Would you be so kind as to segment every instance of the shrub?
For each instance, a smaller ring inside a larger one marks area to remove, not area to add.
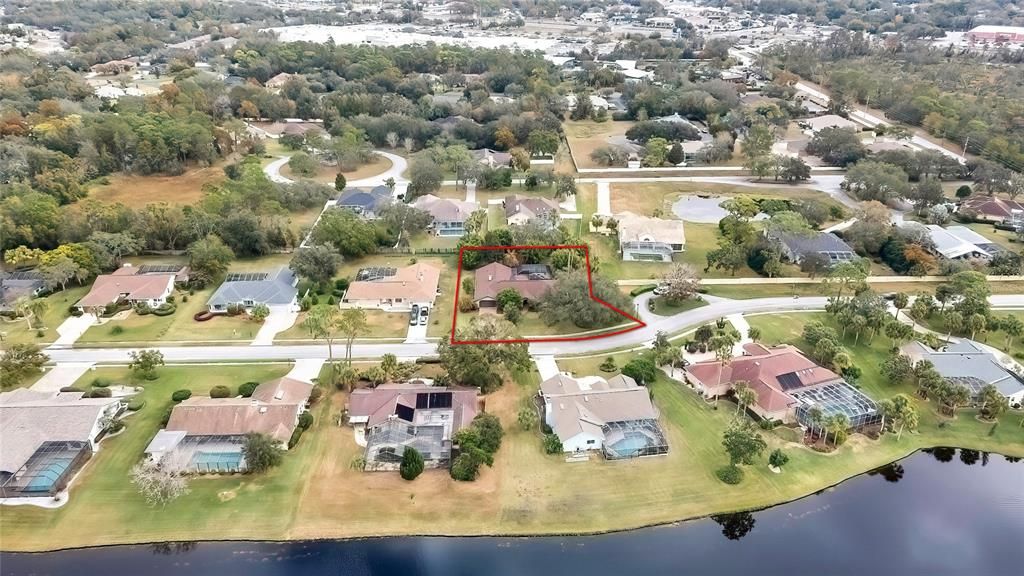
[[[543,446],[545,454],[558,454],[563,451],[563,447],[562,443],[557,435],[552,433],[547,433],[543,439]]]
[[[768,430],[769,431],[774,429],[778,424],[776,420],[767,419],[759,421],[759,427],[764,430]]]
[[[108,434],[113,434],[119,432],[125,428],[126,426],[125,422],[119,419],[113,419],[106,425],[105,432]]]
[[[770,454],[768,462],[770,466],[777,468],[781,468],[787,464],[790,458],[780,449],[776,449]]]
[[[231,391],[229,387],[224,385],[217,385],[210,390],[209,394],[211,398],[226,398],[231,397]]]
[[[642,384],[647,384],[651,383],[656,379],[657,373],[657,368],[652,360],[644,356],[640,356],[632,359],[622,368],[622,374],[630,377]]]
[[[736,466],[728,465],[718,469],[715,473],[719,480],[726,484],[735,485],[742,482],[744,475],[743,470]]]
[[[406,446],[404,450],[402,460],[399,471],[401,476],[404,480],[411,481],[420,475],[424,469],[424,461],[422,456],[414,447]]]
[[[329,297],[328,300],[327,304],[330,306],[334,306],[336,305],[336,301],[333,295]]]
[[[106,378],[98,377],[91,382],[91,386],[97,388],[105,388],[110,386],[111,382]]]
[[[450,471],[450,476],[457,481],[471,481],[475,480],[479,472],[479,461],[468,454],[460,454],[452,463]]]
[[[288,448],[291,449],[295,447],[298,443],[301,437],[304,432],[304,428],[300,427],[296,427],[293,432],[288,442]]]
[[[127,403],[127,409],[130,411],[138,411],[142,409],[146,405],[146,401],[142,399],[138,398],[134,398]]]
[[[174,304],[176,302],[176,298],[174,294],[170,295],[166,298],[166,303]]]
[[[653,291],[657,286],[653,284],[647,285],[635,288],[630,291],[630,296],[635,297],[645,293]]]
[[[297,426],[305,430],[309,428],[313,423],[313,416],[308,411],[304,411],[299,417]]]
[[[189,301],[189,299],[188,295],[183,295],[182,298],[182,302],[185,303]]]
[[[119,335],[123,334],[125,330],[124,330],[123,326],[119,325],[114,325],[109,332],[112,335]]]
[[[168,406],[165,411],[161,419],[161,427],[166,426],[171,416],[173,410],[173,406]]]
[[[259,385],[257,382],[250,381],[246,382],[239,386],[238,395],[246,398],[251,397],[254,391]]]
[[[141,316],[147,315],[152,313],[154,309],[145,303],[141,303],[136,305],[134,309],[135,313]]]
[[[616,363],[613,357],[609,356],[602,363],[598,368],[603,372],[608,372],[608,373],[616,371],[618,368]]]
[[[335,289],[341,291],[345,291],[349,287],[350,281],[348,278],[340,278],[335,280],[334,285]]]
[[[191,397],[192,393],[191,389],[181,389],[172,393],[171,398],[173,402],[180,402],[185,400]]]
[[[166,303],[155,309],[151,313],[156,316],[163,317],[171,315],[176,311],[176,306],[173,304]]]
[[[94,398],[108,398],[112,397],[112,391],[108,388],[93,388],[89,393],[89,397]]]

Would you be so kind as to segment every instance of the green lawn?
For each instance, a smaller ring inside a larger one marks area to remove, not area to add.
[[[213,319],[203,322],[194,321],[193,315],[206,309],[206,304],[216,287],[210,287],[202,290],[192,291],[175,291],[177,309],[173,315],[161,317],[152,314],[141,316],[133,312],[125,319],[109,319],[103,324],[91,327],[78,341],[82,343],[108,343],[198,341],[248,341],[255,337],[262,325],[243,315],[237,316],[217,315]]]
[[[672,303],[662,297],[656,297],[651,300],[654,304],[654,313],[661,316],[671,316],[686,311],[706,306],[708,303],[704,299],[691,298],[678,303]]]
[[[24,319],[11,320],[0,316],[0,333],[3,347],[15,344],[29,343],[46,344],[52,343],[58,336],[56,329],[65,320],[70,316],[69,308],[84,296],[89,290],[89,286],[75,286],[66,290],[47,295],[42,298],[47,303],[47,307],[40,317],[32,320],[33,327],[29,328]]]
[[[409,327],[409,314],[405,312],[387,312],[380,310],[366,309],[365,312],[367,319],[368,330],[358,339],[405,338]],[[287,330],[278,334],[275,338],[276,342],[288,340],[306,340],[310,341],[313,339],[309,332],[301,325],[308,313],[301,312],[293,326]],[[320,297],[321,302],[317,307],[327,307],[326,297]]]

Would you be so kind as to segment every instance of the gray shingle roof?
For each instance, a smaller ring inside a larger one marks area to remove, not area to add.
[[[1021,377],[1001,365],[995,357],[975,342],[965,339],[956,343],[950,344],[942,351],[933,351],[915,342],[920,357],[931,361],[937,371],[943,378],[959,380],[972,379],[981,381],[983,385],[992,384],[1003,394],[1007,396],[1019,393],[1024,387]]]
[[[282,268],[264,280],[253,280],[227,281],[221,284],[208,301],[209,306],[219,305],[224,306],[250,300],[256,303],[261,303],[269,305],[283,305],[292,303],[298,293],[295,287],[296,278],[288,268]]]
[[[381,185],[370,189],[366,188],[353,188],[345,190],[336,201],[336,205],[340,207],[357,207],[366,211],[376,211],[392,200],[392,194],[390,189],[386,186]]]
[[[802,256],[813,253],[833,252],[836,253],[848,253],[853,254],[854,250],[840,238],[833,233],[819,233],[815,235],[804,236],[789,234],[776,234],[775,237],[789,248],[794,253]]]

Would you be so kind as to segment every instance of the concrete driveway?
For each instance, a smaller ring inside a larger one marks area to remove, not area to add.
[[[293,367],[286,377],[296,380],[312,383],[318,378],[326,359],[298,359]]]
[[[250,344],[254,346],[268,346],[273,344],[273,341],[277,334],[291,328],[294,324],[298,316],[298,312],[293,310],[290,306],[283,306],[279,307],[270,307],[270,314],[263,323],[259,331],[254,339]]]
[[[534,355],[533,359],[540,375],[541,381],[544,381],[559,374],[559,369],[555,360],[554,355]]]
[[[49,370],[35,383],[31,387],[32,391],[47,392],[59,392],[61,388],[72,386],[94,365],[90,362],[69,362],[65,363],[59,363]]]
[[[71,347],[84,333],[89,328],[97,323],[97,319],[95,315],[86,313],[78,317],[72,316],[68,318],[56,329],[59,336],[56,341],[51,345],[54,347]]]
[[[407,337],[404,343],[411,344],[421,344],[427,342],[427,332],[429,325],[429,316],[428,319],[428,324],[422,326],[418,321],[416,325],[409,325],[408,328]]]

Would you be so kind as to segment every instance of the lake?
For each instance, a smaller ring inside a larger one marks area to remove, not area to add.
[[[99,548],[40,554],[0,554],[1,575],[106,576],[128,575],[163,576],[175,574],[231,576],[330,575],[423,576],[579,574],[621,576],[671,574],[815,575],[928,574],[1010,575],[1022,573],[1021,550],[1024,545],[1024,464],[1001,456],[939,448],[866,474],[817,495],[766,510],[614,534],[586,537],[502,538],[402,538],[290,543],[197,543]]]

